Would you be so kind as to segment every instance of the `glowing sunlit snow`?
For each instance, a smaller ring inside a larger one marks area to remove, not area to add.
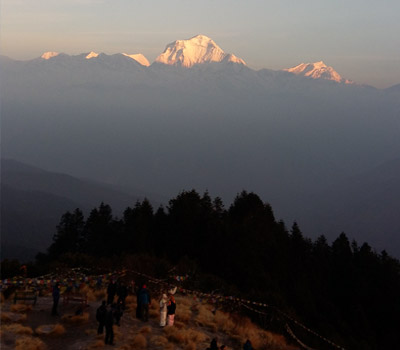
[[[155,61],[169,65],[177,65],[187,67],[191,67],[196,64],[200,64],[210,62],[216,62],[227,61],[246,65],[246,63],[241,59],[232,54],[227,54],[210,38],[204,35],[199,35],[187,40],[178,40],[168,45],[167,46],[163,53],[158,56]]]
[[[294,74],[312,78],[315,79],[323,79],[335,81],[341,83],[350,83],[352,82],[343,78],[331,67],[326,65],[323,61],[312,63],[303,63],[294,67],[287,69],[283,70]]]
[[[42,54],[41,58],[47,60],[53,57],[55,57],[59,55],[59,53],[57,52],[48,51],[50,52],[46,52]]]
[[[99,56],[99,54],[92,51],[84,58],[88,59],[95,58]]]
[[[142,54],[129,54],[123,53],[123,55],[127,56],[141,64],[141,65],[146,66],[150,66],[150,64],[146,57]]]

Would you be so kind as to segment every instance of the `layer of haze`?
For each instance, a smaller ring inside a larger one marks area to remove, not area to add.
[[[110,53],[142,53],[152,62],[157,55],[163,51],[165,45],[177,39],[186,39],[200,33],[213,38],[223,49],[244,59],[250,67],[277,69],[287,68],[303,62],[323,61],[332,66],[345,78],[382,88],[400,83],[400,23],[399,19],[400,5],[399,0],[355,0],[351,1],[339,0],[329,2],[313,0],[296,1],[284,0],[264,1],[204,0],[197,2],[182,0],[160,1],[100,0],[1,0],[1,54],[17,59],[29,59],[40,56],[44,51],[55,51],[75,54],[91,51]]]

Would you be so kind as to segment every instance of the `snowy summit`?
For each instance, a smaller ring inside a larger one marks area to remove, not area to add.
[[[227,54],[210,38],[204,35],[198,35],[187,40],[178,40],[167,45],[163,53],[156,58],[155,62],[171,65],[187,67],[192,67],[193,65],[212,62],[221,62],[223,61],[236,63],[246,65],[246,63],[241,59],[232,54]]]
[[[46,60],[50,60],[48,59],[58,56],[59,54],[58,52],[50,51],[48,52],[46,52],[42,54],[41,58]]]
[[[87,54],[85,58],[88,59],[90,59],[98,57],[99,55],[98,53],[91,51],[91,52]]]
[[[146,57],[142,54],[129,54],[123,53],[123,55],[132,59],[136,61],[142,65],[145,66],[150,66],[150,64]]]
[[[345,79],[340,76],[331,66],[327,66],[323,61],[312,63],[302,63],[294,67],[287,69],[283,70],[294,74],[312,78],[315,79],[323,79],[335,81],[339,83],[345,83],[347,84],[352,82]]]

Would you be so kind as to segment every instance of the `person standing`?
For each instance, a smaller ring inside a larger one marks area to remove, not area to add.
[[[107,288],[107,305],[109,305],[113,303],[117,288],[116,284],[114,280],[111,280]]]
[[[217,338],[213,338],[210,344],[209,350],[219,350],[219,348],[217,342]]]
[[[120,320],[123,314],[122,308],[122,304],[120,303],[114,303],[111,305],[111,309],[112,308],[115,321],[115,324],[118,326],[120,326]]]
[[[243,348],[243,350],[251,350],[253,349],[251,341],[248,339],[247,340],[244,345]]]
[[[96,319],[98,322],[99,323],[98,330],[97,334],[103,334],[103,332],[106,320],[107,312],[107,310],[106,301],[102,301],[102,305],[97,309],[96,314]]]
[[[137,306],[136,309],[136,318],[141,319],[142,317],[141,312],[140,297],[139,299],[141,289],[139,285],[135,283],[134,286],[134,291],[136,295]]]
[[[142,320],[146,322],[148,321],[149,305],[151,304],[151,300],[149,291],[148,291],[146,286],[145,283],[139,293],[139,303],[141,310],[141,314]]]
[[[174,322],[175,313],[176,309],[176,303],[173,295],[171,295],[169,301],[167,308],[167,325],[169,326],[173,326]]]
[[[122,281],[121,281],[118,286],[117,291],[118,301],[117,299],[117,304],[122,306],[122,310],[125,310],[125,301],[128,294],[128,289],[124,282]]]
[[[167,308],[169,300],[166,294],[163,294],[161,299],[160,302],[160,326],[162,327],[166,326],[167,314]]]
[[[57,284],[53,287],[52,295],[53,299],[53,303],[52,312],[51,314],[54,316],[58,316],[58,312],[57,309],[60,297],[60,287],[59,283],[55,283]]]
[[[113,310],[111,309],[107,311],[105,322],[105,327],[106,331],[105,338],[105,344],[113,345],[114,335],[113,329],[114,321],[114,317]]]

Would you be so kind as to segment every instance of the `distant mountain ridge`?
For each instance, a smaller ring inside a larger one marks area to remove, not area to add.
[[[177,40],[167,45],[165,49],[155,60],[152,64],[162,64],[190,68],[196,65],[200,65],[208,63],[232,63],[246,66],[246,62],[233,54],[226,53],[210,38],[205,35],[199,34],[189,39],[181,40]],[[315,79],[324,79],[334,81],[338,83],[344,83],[349,84],[354,82],[341,77],[339,73],[335,71],[333,67],[328,66],[322,61],[313,63],[302,63],[297,66],[281,70],[291,73]],[[119,53],[111,55],[89,51],[91,52],[71,56],[69,57],[80,57],[88,60],[92,60],[101,57],[118,56],[122,55],[131,59],[142,66],[149,67],[151,64],[147,58],[141,53],[131,54],[123,53]],[[61,54],[53,51],[49,51],[42,54],[40,58],[47,61],[56,58],[61,55],[66,56],[70,56],[65,53]]]
[[[122,54],[123,55],[130,58],[140,64],[144,66],[149,66],[150,64],[146,57],[142,54],[130,54],[122,53]],[[45,60],[49,60],[56,57],[60,55],[60,54],[61,53],[49,51],[51,52],[46,52],[41,55],[40,58]],[[91,52],[83,54],[75,55],[78,57],[83,57],[88,60],[91,59],[96,58],[101,54],[92,51]],[[65,55],[67,54],[63,54],[61,55]],[[116,55],[122,55],[118,54]]]

